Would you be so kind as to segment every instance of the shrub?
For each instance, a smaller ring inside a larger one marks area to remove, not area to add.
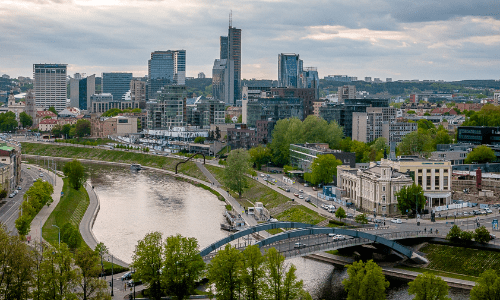
[[[329,223],[332,224],[338,225],[341,226],[345,226],[346,224],[346,223],[336,220],[329,220]]]
[[[0,198],[4,198],[7,197],[7,190],[4,189],[0,191]]]
[[[471,242],[474,236],[473,232],[467,231],[462,231],[460,234],[460,239],[462,243],[466,244]]]
[[[490,234],[488,230],[487,230],[485,226],[481,226],[481,227],[476,229],[474,235],[474,239],[476,242],[483,243],[488,243],[490,240]]]
[[[454,225],[447,234],[446,239],[453,242],[457,242],[460,241],[462,230],[456,225]]]

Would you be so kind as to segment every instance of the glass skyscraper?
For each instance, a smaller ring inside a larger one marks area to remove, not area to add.
[[[185,84],[186,60],[186,50],[168,50],[166,51],[156,51],[151,53],[151,58],[148,62],[148,99],[156,99],[157,93],[163,86],[171,84],[183,85]]]
[[[299,58],[299,54],[289,54],[281,53],[278,57],[278,81],[279,87],[290,87],[297,88],[302,87],[302,62]]]
[[[129,91],[130,87],[130,82],[132,79],[132,73],[125,73],[114,72],[110,73],[102,73],[102,93],[111,93],[113,96],[113,100],[117,101],[121,101],[123,96]]]

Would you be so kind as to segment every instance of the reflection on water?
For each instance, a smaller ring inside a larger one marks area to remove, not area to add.
[[[138,240],[142,239],[147,232],[158,231],[163,233],[164,237],[178,233],[184,236],[197,238],[201,249],[229,234],[220,230],[220,223],[224,222],[223,213],[225,209],[225,203],[218,200],[216,196],[205,190],[162,174],[144,170],[134,174],[125,168],[99,167],[91,177],[92,182],[99,197],[101,206],[93,230],[98,240],[104,242],[113,254],[126,262],[131,262],[132,255]],[[332,300],[337,299],[345,299],[346,294],[341,283],[347,275],[345,269],[336,268],[332,265],[304,258],[294,258],[286,261],[294,264],[297,268],[297,276],[304,281],[305,288],[309,291],[314,299]],[[390,285],[387,295],[387,299],[405,300],[414,298],[407,294],[407,282],[395,279],[389,279]],[[469,293],[461,290],[450,289],[450,298],[456,300],[468,299]]]
[[[180,234],[184,236],[197,238],[201,249],[206,246],[228,235],[226,232],[220,230],[220,223],[224,222],[223,213],[225,209],[225,203],[218,200],[216,196],[203,189],[175,179],[171,177],[153,172],[143,171],[133,173],[126,169],[114,168],[103,168],[93,174],[91,178],[97,194],[100,200],[100,210],[93,228],[94,233],[98,241],[102,241],[115,256],[126,262],[130,262],[138,240],[142,239],[148,232],[157,231],[162,232],[164,237],[171,235]]]

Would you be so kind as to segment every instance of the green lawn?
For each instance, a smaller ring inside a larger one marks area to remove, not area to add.
[[[27,154],[58,157],[89,159],[116,162],[131,164],[136,163],[141,165],[175,171],[175,165],[182,160],[163,156],[152,155],[143,153],[136,153],[131,151],[109,150],[97,148],[67,146],[33,143],[22,143],[22,153]],[[194,162],[191,161],[180,165],[178,171],[183,174],[203,180],[208,181],[204,175],[199,169]]]
[[[316,224],[326,219],[318,214],[309,208],[299,205],[297,205],[290,208],[275,216],[275,218],[281,221],[285,221],[298,222],[309,224]]]
[[[81,187],[78,191],[70,187],[67,178],[64,178],[63,194],[64,194],[58,204],[49,217],[43,226],[43,238],[52,245],[56,246],[58,242],[58,229],[52,225],[56,225],[60,228],[68,222],[72,223],[77,229],[89,204],[89,197],[84,187]],[[80,235],[81,243],[80,247],[87,247]]]
[[[422,273],[426,272],[437,276],[453,278],[463,280],[474,281],[474,282],[478,280],[479,279],[478,277],[459,274],[441,271],[428,269],[426,268],[417,268],[405,266],[397,266],[396,268],[402,269],[410,271]]]

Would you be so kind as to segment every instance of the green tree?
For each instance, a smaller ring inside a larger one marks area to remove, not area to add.
[[[102,114],[102,117],[112,117],[116,116],[121,113],[123,112],[123,111],[117,108],[113,108],[107,111]]]
[[[20,216],[19,218],[15,220],[15,226],[20,236],[24,236],[28,235],[29,231],[30,231],[31,219],[29,216],[25,215],[24,216]]]
[[[311,171],[310,182],[315,185],[321,183],[325,184],[329,183],[333,181],[333,177],[337,175],[337,166],[342,165],[342,161],[338,160],[334,155],[330,154],[326,154],[324,155],[320,155],[315,158],[311,164]]]
[[[488,243],[490,240],[490,234],[488,230],[487,230],[485,226],[481,226],[481,227],[475,229],[474,238],[475,241],[481,243]]]
[[[224,176],[223,180],[225,185],[230,189],[238,193],[240,198],[245,188],[248,186],[247,181],[248,180],[246,175],[250,168],[250,156],[247,150],[243,149],[235,149],[230,152],[226,160],[227,164],[224,170]]]
[[[203,144],[205,141],[205,137],[198,136],[198,138],[197,136],[194,140],[194,144],[195,143]]]
[[[64,175],[68,177],[70,185],[77,191],[80,187],[85,181],[87,177],[87,173],[86,175],[83,165],[78,161],[79,160],[73,159],[74,160],[65,164],[63,169]]]
[[[51,132],[55,137],[60,137],[62,134],[62,126],[58,124],[54,126]]]
[[[385,291],[389,286],[389,282],[385,280],[385,276],[383,275],[382,270],[373,260],[369,260],[368,262],[364,263],[360,261],[347,266],[347,272],[349,277],[342,281],[344,287],[348,294],[347,300],[379,300],[386,298]]]
[[[73,127],[69,124],[65,124],[64,126],[63,124],[61,131],[61,135],[66,138],[69,137],[71,137],[70,132],[72,128]]]
[[[420,119],[422,120],[418,120],[417,125],[419,130],[423,130],[425,132],[429,130],[430,129],[435,129],[435,125],[430,121],[426,119]]]
[[[285,263],[285,257],[280,254],[275,248],[270,248],[265,255],[267,274],[267,285],[265,288],[266,298],[274,300],[291,300],[296,299],[301,292],[303,287],[303,280],[298,281],[295,273],[297,268],[293,265],[287,267]]]
[[[91,124],[89,120],[88,120],[81,119],[77,121],[75,129],[75,135],[79,137],[82,137],[91,135]]]
[[[242,115],[239,115],[237,119],[237,123],[242,123]]]
[[[469,231],[462,231],[460,234],[460,241],[465,244],[467,244],[473,240],[474,236],[473,232]]]
[[[54,106],[50,106],[52,107],[49,107],[48,111],[50,111],[57,115],[58,115],[58,113]]]
[[[454,225],[447,234],[446,239],[451,241],[454,242],[459,242],[461,237],[462,231],[457,225]]]
[[[355,221],[360,224],[367,224],[368,222],[368,218],[367,220],[366,214],[362,213],[364,214],[360,214],[355,217]]]
[[[427,157],[433,149],[433,142],[429,133],[425,132],[418,131],[414,131],[406,135],[402,140],[398,146],[400,152],[404,155],[419,155]]]
[[[108,254],[109,252],[108,248],[106,247],[104,243],[100,242],[96,245],[96,246],[94,250],[98,255],[100,259],[101,269],[101,275],[104,271],[103,262],[104,255]]]
[[[18,122],[16,120],[16,115],[12,112],[11,111],[4,113],[0,114],[0,130],[4,132],[11,132],[15,130],[18,126]]]
[[[408,291],[409,295],[415,295],[414,300],[451,300],[448,296],[448,286],[446,282],[440,277],[439,277],[426,272],[417,276],[413,282],[409,282],[409,287]]]
[[[32,126],[33,122],[33,121],[32,117],[25,112],[21,112],[19,116],[22,127],[26,128]]]
[[[472,289],[470,293],[470,300],[496,300],[500,299],[500,278],[497,274],[495,270],[490,269],[483,272],[480,277],[477,281],[476,284]]]
[[[203,271],[205,268],[205,264],[202,258],[199,254],[198,243],[195,238],[187,238],[180,235],[167,237],[164,247],[164,260],[163,265],[164,267],[161,276],[167,291],[171,295],[173,295],[175,300],[182,300],[186,298],[191,294],[194,293],[195,283],[201,280]]]
[[[482,145],[475,148],[469,153],[464,161],[466,164],[479,163],[479,164],[492,162],[496,161],[496,157],[495,153],[492,149],[487,146],[483,145]]]
[[[73,250],[79,247],[81,242],[80,234],[79,231],[74,225],[69,222],[68,222],[61,227],[61,241],[62,241],[67,244],[69,248]]]
[[[80,268],[77,269],[79,280],[77,280],[80,290],[79,297],[84,300],[112,299],[108,292],[106,281],[98,278],[100,272],[99,259],[99,253],[87,247],[82,247],[76,251],[75,258],[75,264]]]
[[[272,156],[270,148],[262,146],[263,145],[259,145],[256,147],[251,148],[248,152],[250,156],[251,160],[251,162],[255,165],[258,170],[261,170],[262,165],[266,165],[267,163],[271,161]]]
[[[238,299],[238,292],[241,286],[243,263],[243,254],[237,249],[228,244],[227,244],[223,250],[219,251],[215,257],[209,263],[206,275],[210,282],[215,285],[216,293],[216,298],[219,300],[234,300]]]
[[[336,210],[335,215],[340,220],[341,220],[345,218],[346,218],[346,214],[345,210],[341,207],[340,207]]]
[[[243,250],[243,264],[242,275],[241,279],[244,292],[247,300],[257,300],[262,299],[261,292],[263,290],[264,286],[265,269],[264,266],[265,259],[257,245],[250,245]]]
[[[398,208],[401,213],[406,213],[407,209],[409,211],[413,210],[416,214],[415,209],[421,210],[424,208],[426,200],[422,187],[414,183],[410,186],[405,186],[400,189],[400,191],[396,192],[395,195],[397,197],[398,205],[397,203]]]
[[[150,289],[150,296],[155,300],[160,300],[161,296],[161,271],[163,267],[163,261],[162,254],[163,250],[162,243],[162,236],[160,232],[151,232],[146,235],[144,239],[140,240],[136,246],[132,259],[133,261],[131,266],[136,270],[133,276],[133,279],[140,279],[149,285]]]

